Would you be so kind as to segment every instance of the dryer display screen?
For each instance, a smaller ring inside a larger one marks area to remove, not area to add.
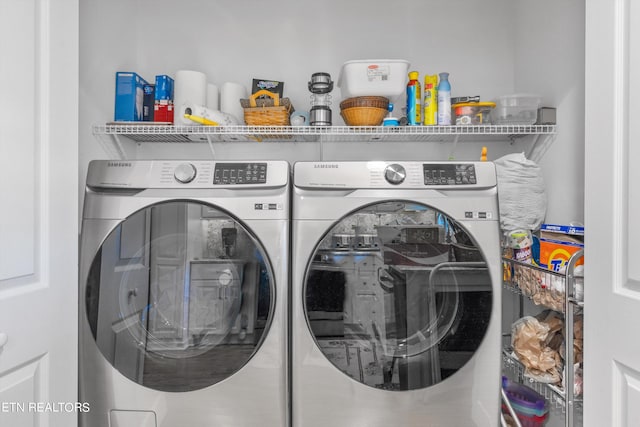
[[[214,171],[213,185],[244,184],[262,184],[266,183],[267,167],[267,163],[216,163]]]
[[[474,164],[423,164],[424,185],[461,185],[476,184],[476,176]]]

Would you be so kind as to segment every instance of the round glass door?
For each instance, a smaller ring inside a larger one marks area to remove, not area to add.
[[[465,365],[479,347],[487,331],[492,309],[492,285],[486,261],[478,245],[459,223],[438,210],[428,206],[404,201],[394,201],[374,204],[361,208],[338,221],[318,243],[306,273],[304,292],[305,313],[310,330],[319,348],[333,365],[351,378],[372,387],[388,390],[413,390],[428,387],[443,381]]]
[[[258,241],[239,221],[228,214],[211,206],[193,202],[170,202],[153,205],[137,212],[119,224],[107,237],[93,260],[86,283],[85,302],[87,318],[91,331],[102,354],[121,373],[131,380],[148,388],[165,391],[190,391],[210,386],[232,375],[248,362],[258,349],[270,325],[274,294],[274,283],[264,250]]]

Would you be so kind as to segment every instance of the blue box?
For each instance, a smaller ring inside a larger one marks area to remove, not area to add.
[[[156,75],[155,78],[155,101],[169,100],[173,100],[174,84],[174,80],[170,77],[166,75]]]
[[[143,121],[144,88],[144,84],[149,84],[140,76],[133,72],[116,72],[115,105],[114,121]]]
[[[540,230],[541,232],[545,232],[565,234],[571,235],[584,236],[584,227],[580,226],[563,225],[553,224],[542,224]]]

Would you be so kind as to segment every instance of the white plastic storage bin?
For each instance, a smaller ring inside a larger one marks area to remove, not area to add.
[[[537,120],[537,111],[540,105],[541,97],[537,95],[525,94],[515,94],[502,96],[496,99],[496,105],[491,114],[491,120],[492,124],[501,125],[533,125]]]
[[[405,60],[374,59],[372,60],[354,60],[345,62],[342,66],[337,85],[340,88],[343,99],[360,96],[381,96],[389,98],[392,101],[396,98],[404,94],[408,76],[409,62]]]

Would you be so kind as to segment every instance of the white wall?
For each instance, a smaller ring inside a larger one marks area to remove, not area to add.
[[[582,206],[584,63],[584,5],[582,0],[551,1],[475,0],[404,0],[393,2],[365,0],[328,0],[313,3],[288,0],[265,2],[258,0],[229,1],[111,0],[82,0],[81,5],[81,178],[89,160],[107,156],[91,133],[91,124],[102,124],[113,119],[114,75],[115,71],[136,71],[151,81],[157,73],[173,75],[180,69],[193,69],[205,72],[210,82],[220,86],[228,80],[249,86],[253,77],[285,81],[285,94],[298,110],[309,110],[308,80],[313,72],[329,72],[336,84],[342,63],[350,59],[395,58],[408,60],[421,75],[449,71],[453,96],[480,95],[485,100],[517,92],[540,93],[546,105],[558,107],[559,134],[549,146],[542,163],[549,192],[548,221],[565,223],[583,218]],[[452,153],[452,143],[412,143],[367,145],[336,143],[322,146],[324,159],[344,158],[447,159]],[[216,145],[216,157],[225,158],[253,155],[292,160],[292,156],[305,159],[318,158],[320,148],[316,144],[230,144]],[[144,158],[212,156],[206,144],[175,147],[167,144],[143,144],[131,147],[137,155]],[[490,160],[512,151],[529,151],[530,139],[525,138],[512,144],[501,142],[488,144]],[[478,159],[482,144],[459,144],[453,154],[456,159]],[[343,124],[339,114],[340,89],[333,90],[333,123]]]
[[[584,65],[585,51],[585,0],[539,0],[535,2],[518,0],[515,17],[517,24],[516,40],[515,91],[522,92],[535,88],[536,92],[543,96],[543,105],[557,107],[558,134],[540,161],[547,187],[548,205],[546,221],[552,223],[584,222],[584,150],[585,72]]]

